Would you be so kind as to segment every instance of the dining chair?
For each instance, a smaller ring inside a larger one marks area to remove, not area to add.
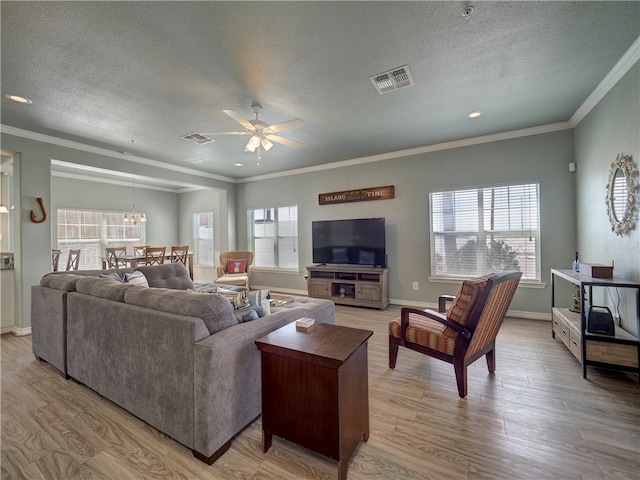
[[[134,256],[144,257],[146,254],[146,249],[151,245],[143,245],[139,246],[133,246],[133,252]]]
[[[52,249],[52,270],[53,272],[57,272],[59,267],[59,259],[61,254],[61,250],[56,249]]]
[[[406,307],[401,308],[401,316],[388,323],[389,343],[389,367],[394,370],[400,346],[453,364],[459,396],[463,399],[467,394],[467,366],[485,355],[489,373],[495,373],[495,340],[522,275],[520,271],[506,271],[463,281],[456,296],[444,295],[439,298],[439,311]],[[454,302],[447,308],[449,301]]]
[[[107,259],[107,264],[108,268],[113,268],[117,269],[121,267],[126,267],[126,261],[124,257],[126,256],[126,247],[106,247]]]
[[[184,264],[187,268],[188,251],[189,247],[187,244],[182,246],[171,246],[171,252],[170,261],[173,263],[180,262]]]
[[[145,265],[157,265],[164,264],[165,257],[166,251],[166,247],[146,247],[145,252]]]
[[[79,267],[80,249],[71,249],[69,252],[66,268],[66,271],[74,270],[78,270]]]

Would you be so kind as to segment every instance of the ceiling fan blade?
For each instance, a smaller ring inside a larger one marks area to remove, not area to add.
[[[201,135],[211,136],[222,135],[246,135],[250,133],[246,131],[242,132],[230,131],[232,132],[197,132]]]
[[[273,147],[273,143],[270,142],[266,137],[262,137],[261,140],[261,144],[264,150],[267,152]]]
[[[305,124],[301,120],[297,119],[272,125],[268,127],[268,130],[273,133],[280,132],[286,130],[302,127]]]
[[[266,138],[274,142],[282,144],[291,147],[295,148],[303,146],[303,144],[280,136],[272,135],[266,135]]]
[[[254,129],[254,125],[252,124],[242,116],[238,113],[232,110],[224,110],[222,111],[244,127],[248,129],[253,130]]]

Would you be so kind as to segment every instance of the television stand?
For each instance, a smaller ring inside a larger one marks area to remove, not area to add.
[[[337,304],[376,308],[383,310],[389,305],[389,283],[388,276],[389,268],[381,267],[346,265],[315,265],[306,267],[308,271],[308,293],[309,297],[331,299]]]

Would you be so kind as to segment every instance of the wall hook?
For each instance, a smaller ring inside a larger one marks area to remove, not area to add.
[[[38,196],[37,200],[40,206],[43,216],[41,219],[37,219],[34,210],[30,210],[30,218],[33,223],[43,223],[47,218],[47,213],[45,208],[43,198]]]

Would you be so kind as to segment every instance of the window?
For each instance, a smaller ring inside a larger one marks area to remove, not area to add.
[[[213,212],[203,212],[201,213],[194,213],[192,217],[193,233],[193,245],[195,245],[194,258],[195,264],[202,265],[214,265],[214,241],[213,218]]]
[[[102,269],[102,258],[107,247],[124,246],[128,247],[128,253],[132,253],[132,246],[145,244],[145,223],[132,224],[123,222],[123,212],[113,212],[89,210],[67,209],[60,208],[57,212],[57,235],[58,247],[61,251],[60,262],[60,269],[65,269],[69,249],[81,249],[79,269]]]
[[[254,266],[258,268],[265,268],[298,271],[298,209],[296,205],[280,207],[253,209],[248,210],[249,247],[254,251]]]
[[[433,277],[473,277],[496,271],[515,269],[523,272],[523,279],[540,280],[539,185],[527,184],[431,193],[431,267]]]

